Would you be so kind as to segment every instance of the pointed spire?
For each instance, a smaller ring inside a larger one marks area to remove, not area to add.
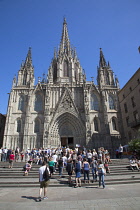
[[[54,59],[58,58],[57,57],[57,52],[55,47],[54,49]]]
[[[70,51],[70,43],[68,33],[67,25],[66,18],[64,18],[63,25],[62,35],[60,44],[59,53],[61,54],[62,53],[66,53],[68,55]]]
[[[29,48],[25,62],[25,66],[29,67],[28,68],[32,67],[32,62],[31,51],[31,47],[29,47]]]
[[[99,67],[106,67],[107,65],[107,64],[102,51],[102,48],[100,48],[100,54]]]

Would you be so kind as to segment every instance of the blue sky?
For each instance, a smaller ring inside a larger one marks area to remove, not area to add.
[[[0,74],[1,78],[0,87],[0,113],[4,114],[7,112],[8,98],[8,94],[11,90],[12,80],[15,74],[17,74],[21,64],[22,60],[25,60],[29,46],[32,48],[32,58],[35,71],[36,82],[43,73],[47,74],[48,68],[53,57],[54,47],[58,47],[61,37],[63,20],[64,16],[66,17],[71,45],[75,46],[81,65],[85,70],[88,81],[91,81],[91,77],[93,77],[96,85],[97,70],[97,66],[99,62],[99,48],[102,47],[106,61],[109,61],[112,69],[119,80],[121,89],[140,66],[140,55],[138,52],[138,47],[140,44],[140,0],[57,0],[0,0]]]

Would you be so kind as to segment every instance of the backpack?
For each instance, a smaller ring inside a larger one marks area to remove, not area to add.
[[[43,174],[43,177],[44,181],[48,181],[50,178],[50,176],[46,165],[46,168]]]

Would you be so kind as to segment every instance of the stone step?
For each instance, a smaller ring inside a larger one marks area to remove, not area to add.
[[[35,182],[35,183],[9,183],[5,182],[7,183],[0,183],[0,187],[2,188],[3,187],[9,187],[7,188],[14,187],[36,187],[36,188],[38,187],[39,189],[39,183]],[[124,184],[129,184],[140,183],[140,179],[133,179],[129,180],[123,180],[109,181],[111,182],[105,181],[106,186],[109,185]],[[68,182],[63,182],[59,183],[50,183],[49,187],[66,187],[68,186]],[[96,187],[98,186],[98,182],[92,183],[83,183],[82,181],[82,187],[87,187],[91,186],[92,187]],[[76,184],[74,183],[71,185],[73,186]]]
[[[28,176],[23,176],[24,173],[22,169],[25,164],[24,162],[16,162],[14,163],[14,167],[11,169],[8,168],[9,163],[7,162],[1,162],[0,165],[0,187],[39,187],[38,178],[38,170],[40,166],[40,165],[33,164]],[[125,184],[127,184],[140,183],[140,173],[136,170],[132,172],[133,171],[129,169],[129,160],[127,159],[113,159],[109,166],[111,173],[106,175],[105,180],[106,185]],[[59,178],[58,171],[58,169],[55,174],[53,176],[50,181],[50,187],[63,187],[68,186],[68,176],[66,171],[64,170],[62,178]],[[92,174],[90,169],[90,183],[88,184],[83,183],[83,173],[81,178],[82,182],[82,186],[97,186],[99,182],[92,183]],[[75,173],[72,178],[73,180],[73,186],[75,183]]]

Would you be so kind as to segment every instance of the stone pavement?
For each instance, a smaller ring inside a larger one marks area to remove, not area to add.
[[[108,185],[105,189],[99,188],[95,186],[90,186],[78,188],[64,187],[48,187],[48,195],[49,199],[41,202],[36,202],[35,199],[37,198],[39,190],[38,188],[0,188],[0,210],[27,210],[25,209],[32,210],[37,210],[39,209],[44,210],[48,209],[65,210],[69,209],[78,210],[123,210],[125,209],[130,210],[140,210],[140,184],[127,184],[123,185]]]

